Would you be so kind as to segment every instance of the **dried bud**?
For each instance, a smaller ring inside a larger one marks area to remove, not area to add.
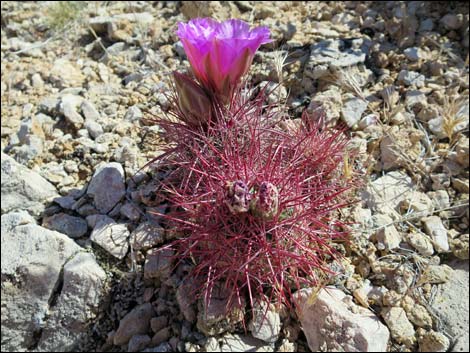
[[[279,202],[279,194],[276,186],[269,182],[262,182],[259,188],[258,193],[256,197],[253,201],[252,208],[253,214],[257,216],[265,219],[269,219],[273,217],[278,212]]]
[[[228,207],[233,214],[243,213],[248,211],[250,206],[251,195],[247,186],[243,181],[236,181],[234,182],[227,182],[226,187],[226,198],[225,202]]]
[[[178,104],[181,111],[183,113],[182,120],[191,125],[207,124],[211,117],[211,103],[210,99],[202,87],[201,87],[189,77],[175,71],[173,74],[178,96]]]

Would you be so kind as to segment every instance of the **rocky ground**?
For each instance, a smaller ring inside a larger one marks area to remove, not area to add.
[[[93,351],[327,351],[335,350],[442,351],[469,351],[468,313],[469,309],[469,128],[468,77],[469,9],[464,2],[276,2],[276,8],[269,2],[144,2],[6,2],[1,3],[1,215],[1,281],[2,351],[88,350]],[[352,148],[360,153],[353,163],[366,169],[364,187],[358,191],[356,205],[337,216],[354,223],[351,244],[338,247],[346,256],[326,289],[307,288],[296,294],[301,312],[270,309],[264,321],[264,308],[254,308],[254,317],[244,310],[223,314],[227,298],[222,292],[208,307],[190,302],[191,285],[186,263],[175,268],[157,249],[172,239],[158,214],[168,209],[155,192],[163,175],[153,168],[140,169],[158,152],[159,130],[148,118],[163,115],[170,105],[165,95],[172,70],[184,70],[189,66],[181,44],[175,34],[176,23],[198,16],[212,16],[218,19],[237,18],[270,28],[275,42],[260,49],[251,71],[253,85],[282,83],[274,99],[281,96],[293,119],[303,110],[324,111],[331,125],[341,120],[348,125]],[[246,315],[247,330],[241,326]]]

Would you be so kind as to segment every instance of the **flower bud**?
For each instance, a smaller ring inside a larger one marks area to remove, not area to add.
[[[260,217],[266,219],[270,219],[277,214],[279,205],[279,194],[276,186],[269,182],[263,181],[259,188],[258,193],[252,204],[252,211],[255,216]]]
[[[201,87],[189,77],[175,71],[173,73],[178,99],[178,105],[183,115],[180,119],[191,125],[196,125],[207,124],[211,117],[211,103],[210,99],[202,87]]]
[[[248,211],[250,206],[251,195],[247,186],[243,181],[237,181],[233,182],[226,182],[226,197],[225,202],[232,214],[244,213]]]

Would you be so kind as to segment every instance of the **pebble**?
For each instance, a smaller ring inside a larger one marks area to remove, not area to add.
[[[59,232],[65,234],[71,238],[75,239],[85,235],[88,229],[87,222],[83,218],[71,216],[64,213],[59,213],[49,217],[46,217],[43,221],[43,226],[49,229],[58,231]]]
[[[415,331],[412,324],[408,319],[404,310],[404,309],[397,307],[393,307],[389,308],[383,308],[381,314],[387,325],[390,330],[392,337],[399,343],[403,344],[408,347],[412,347],[416,341],[415,336]]]
[[[405,84],[405,86],[413,86],[417,88],[422,88],[425,84],[425,76],[417,72],[405,70],[401,70],[398,76],[398,82],[401,82]]]
[[[439,253],[448,252],[450,248],[448,242],[447,235],[447,231],[443,224],[441,219],[437,216],[431,216],[422,219],[423,224],[426,232],[432,239],[435,250]]]
[[[85,121],[85,127],[89,135],[94,139],[96,139],[96,138],[104,133],[104,131],[101,125],[95,121],[93,120],[89,120]]]
[[[147,347],[151,342],[151,338],[147,335],[141,335],[137,334],[139,335],[133,335],[128,344],[128,351],[131,352],[137,352],[141,351]]]
[[[159,244],[161,244],[164,240],[165,230],[159,225],[152,222],[143,222],[131,233],[130,242],[135,250],[147,249]]]
[[[95,243],[104,249],[109,253],[118,259],[123,259],[127,253],[128,249],[128,242],[129,232],[125,224],[118,224],[112,219],[106,216],[97,221],[90,236],[91,241]]]
[[[271,308],[268,309],[266,303],[263,302],[256,305],[253,311],[253,318],[250,322],[248,327],[254,337],[263,341],[270,343],[274,343],[278,340],[281,327],[281,320],[278,312]]]
[[[423,334],[418,336],[419,352],[447,352],[450,346],[450,342],[448,338],[442,333],[434,331],[428,331]],[[457,350],[452,350],[455,351]]]
[[[164,342],[168,341],[171,336],[171,332],[169,327],[164,327],[166,328],[163,328],[154,334],[151,341],[152,346],[156,346]]]
[[[313,351],[325,350],[330,351],[349,351],[378,352],[386,350],[390,334],[388,330],[372,312],[353,303],[352,297],[333,287],[327,287],[320,290],[316,295],[315,300],[310,300],[315,293],[313,289],[303,289],[294,294],[298,316],[303,330],[306,336],[309,348]],[[374,331],[374,335],[369,334]],[[347,331],[343,330],[347,327]]]
[[[154,311],[152,305],[149,303],[145,303],[140,305],[136,307],[131,311],[120,321],[119,326],[114,336],[113,341],[114,345],[120,346],[128,343],[132,336],[140,334],[146,334],[149,328],[151,318],[154,316]]]
[[[425,59],[425,55],[423,51],[418,47],[410,47],[412,48],[408,48],[403,51],[404,54],[407,59],[414,62],[417,61],[424,59]]]
[[[143,118],[143,114],[142,112],[137,105],[136,105],[129,107],[124,117],[125,120],[132,122],[139,121]]]
[[[417,250],[420,255],[427,256],[431,256],[434,252],[434,250],[431,239],[423,233],[414,231],[410,231],[409,233],[405,235],[405,239],[413,248]]]
[[[399,233],[396,229],[394,225],[390,225],[382,228],[378,230],[376,236],[378,244],[377,245],[377,249],[382,250],[391,250],[399,247],[401,241],[401,237]]]
[[[45,203],[54,199],[59,196],[55,187],[41,176],[33,171],[18,163],[10,157],[2,153],[1,156],[1,188],[2,192],[1,207],[2,214],[10,211],[19,209],[26,210],[35,216],[39,216],[45,208]]]
[[[121,199],[125,194],[124,171],[120,163],[112,162],[110,163],[106,163],[97,168],[91,180],[87,190],[87,194],[93,197],[96,208],[102,213],[108,213]]]
[[[341,111],[341,116],[343,120],[350,128],[356,125],[360,120],[364,112],[367,108],[368,102],[362,99],[358,98],[352,98],[344,103],[343,107]]]
[[[148,279],[152,279],[159,278],[163,279],[168,278],[172,270],[174,252],[170,249],[151,249],[147,254],[144,269],[144,277]]]

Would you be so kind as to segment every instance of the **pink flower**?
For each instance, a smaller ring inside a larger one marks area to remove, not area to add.
[[[270,42],[270,33],[268,27],[259,27],[251,30],[248,24],[243,21],[235,19],[228,20],[221,23],[209,18],[191,20],[187,23],[179,23],[177,33],[180,38],[194,73],[201,84],[224,100],[229,98],[234,89],[238,84],[241,78],[248,70],[252,62],[256,50],[263,44]]]

